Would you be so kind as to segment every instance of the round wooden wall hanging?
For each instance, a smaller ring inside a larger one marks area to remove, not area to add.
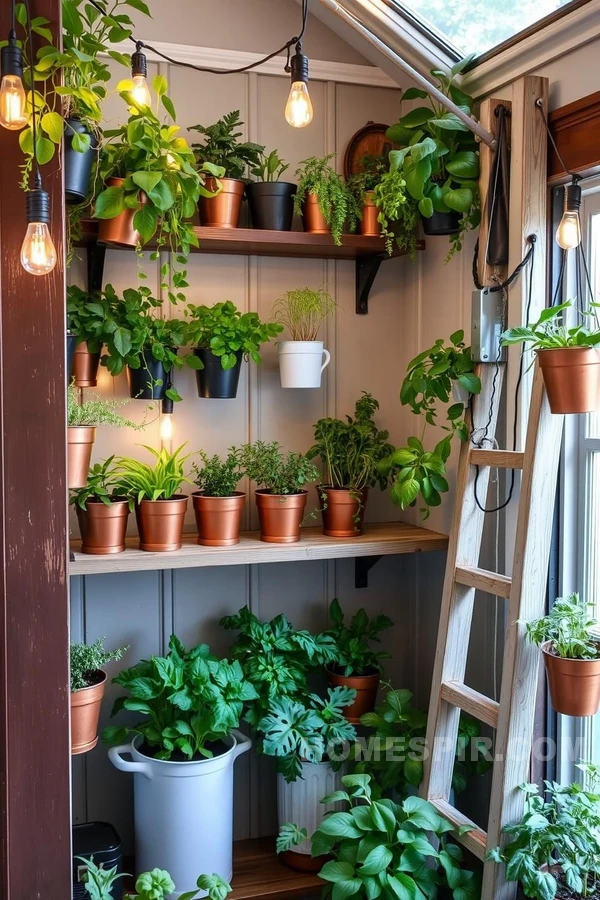
[[[381,123],[369,122],[354,134],[347,147],[344,160],[344,176],[347,178],[352,175],[362,171],[361,160],[366,155],[378,156],[385,155],[394,148],[394,144],[386,138],[386,132],[389,126]]]

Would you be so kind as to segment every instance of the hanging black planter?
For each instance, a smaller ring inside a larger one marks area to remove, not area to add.
[[[291,231],[294,209],[294,198],[297,188],[295,184],[284,182],[256,182],[246,185],[246,193],[249,203],[252,226],[257,229],[281,231]]]
[[[208,349],[196,348],[193,353],[204,363],[204,369],[196,371],[197,384],[199,397],[206,399],[234,399],[237,394],[240,372],[243,355],[241,351],[236,354],[237,360],[236,364],[232,369],[223,370],[220,357],[216,356]]]
[[[172,384],[171,379],[172,371],[166,372],[163,363],[148,353],[142,355],[140,368],[134,369],[127,367],[127,376],[131,398],[143,400],[161,400],[166,396],[166,391]],[[162,383],[157,384],[158,380]]]
[[[70,384],[72,376],[75,351],[77,344],[77,337],[67,332],[66,337],[66,347],[67,355],[66,364],[67,380]]]
[[[446,236],[458,233],[460,229],[460,215],[457,211],[439,212],[434,210],[433,214],[430,218],[422,217],[423,229],[425,234],[429,236]]]
[[[97,138],[89,132],[80,120],[76,118],[67,118],[65,129],[65,145],[64,162],[65,184],[65,197],[67,205],[74,205],[84,202],[89,190],[92,168],[96,155],[98,144]],[[74,132],[78,134],[87,134],[90,138],[90,146],[85,152],[79,152],[72,147]]]

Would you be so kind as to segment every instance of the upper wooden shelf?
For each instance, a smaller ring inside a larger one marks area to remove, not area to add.
[[[71,548],[75,558],[69,565],[69,575],[85,575],[218,566],[224,566],[391,555],[447,549],[448,536],[403,523],[387,523],[365,526],[364,535],[343,539],[324,536],[320,527],[304,528],[301,541],[293,544],[272,544],[260,541],[258,532],[243,533],[239,544],[228,547],[207,547],[198,545],[194,534],[185,534],[182,550],[161,553],[136,550],[139,539],[129,539],[127,548],[123,553],[110,555],[90,555],[80,553],[80,541],[72,542]]]

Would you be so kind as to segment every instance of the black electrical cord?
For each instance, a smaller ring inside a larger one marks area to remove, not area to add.
[[[530,246],[522,260],[516,267],[510,276],[505,281],[486,287],[491,293],[498,292],[508,288],[512,285],[522,270],[528,263],[534,252],[535,235],[530,235],[527,239],[530,244]],[[477,290],[483,290],[485,286],[480,282],[478,272],[478,262],[479,238],[476,243],[475,248],[472,266],[473,281]]]
[[[25,6],[27,18],[27,22],[29,50],[31,105],[32,111],[32,132],[34,172],[34,189],[39,191],[42,187],[42,181],[37,152],[37,119],[35,93],[35,80],[32,26],[31,19],[30,0],[25,0]]]

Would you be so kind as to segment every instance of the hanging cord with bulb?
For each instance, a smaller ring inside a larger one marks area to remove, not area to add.
[[[25,4],[27,19],[27,25],[29,48],[29,67],[32,115],[33,164],[34,176],[34,190],[42,190],[42,180],[37,153],[37,120],[35,94],[35,72],[33,59],[34,55],[33,50],[33,36],[31,22],[30,0],[25,0]]]

